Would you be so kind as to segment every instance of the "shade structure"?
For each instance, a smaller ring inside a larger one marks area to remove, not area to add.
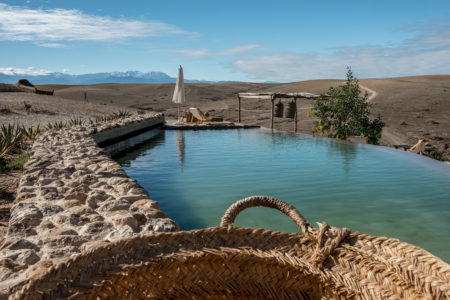
[[[183,69],[182,66],[179,66],[178,73],[178,75],[174,92],[172,100],[174,103],[181,104],[185,103],[184,83],[183,73]]]

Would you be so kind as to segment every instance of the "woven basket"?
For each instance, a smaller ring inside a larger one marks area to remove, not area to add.
[[[295,118],[295,114],[297,109],[296,103],[293,101],[292,101],[287,104],[287,105],[285,113],[285,118]]]
[[[283,116],[284,105],[281,101],[280,99],[279,102],[275,105],[274,116],[275,117],[282,118]]]
[[[111,243],[83,253],[36,274],[21,290],[12,295],[11,299],[54,299],[70,297],[88,299],[245,299],[447,299],[450,295],[450,270],[449,265],[422,249],[396,240],[359,233],[351,233],[346,229],[331,227],[325,223],[318,228],[312,228],[294,207],[279,200],[263,196],[254,196],[239,201],[231,206],[222,219],[220,227],[197,230],[137,236]],[[290,234],[270,230],[232,227],[235,217],[244,209],[253,206],[265,206],[278,209],[293,219],[304,234]]]

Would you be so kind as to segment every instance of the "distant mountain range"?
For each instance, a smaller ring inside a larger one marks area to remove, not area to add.
[[[152,72],[128,71],[126,72],[120,72],[98,73],[75,75],[64,73],[55,72],[44,75],[34,75],[12,74],[8,74],[0,73],[0,83],[15,83],[21,79],[28,79],[33,85],[46,84],[56,84],[79,85],[89,84],[112,83],[175,83],[176,79],[162,72]],[[195,80],[191,80],[185,79],[185,82],[190,83],[219,83],[219,82]]]

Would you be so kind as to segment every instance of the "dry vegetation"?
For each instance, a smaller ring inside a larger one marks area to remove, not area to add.
[[[174,84],[105,84],[82,86],[49,85],[37,87],[42,89],[55,90],[55,96],[50,96],[27,93],[18,93],[9,85],[0,85],[0,111],[0,124],[17,123],[28,127],[40,125],[44,129],[48,123],[68,122],[72,119],[90,119],[124,110],[131,112],[147,111],[164,112],[167,119],[176,118],[177,106],[171,102]],[[381,114],[386,124],[381,141],[382,145],[392,146],[397,144],[412,145],[420,139],[429,140],[431,152],[427,153],[443,160],[450,160],[450,74],[439,76],[423,76],[385,79],[364,79],[359,81],[361,85],[375,91],[377,96],[371,100],[374,114]],[[237,121],[237,106],[236,93],[241,92],[300,92],[325,93],[330,86],[337,86],[345,82],[337,80],[312,80],[285,84],[268,84],[233,82],[217,84],[186,84],[186,95],[187,103],[183,108],[196,107],[209,112],[212,117],[221,117],[229,121]],[[242,107],[242,122],[249,124],[255,124],[265,127],[270,127],[270,100],[243,100]],[[0,174],[0,199],[11,201],[17,181],[17,170]],[[307,117],[307,111],[311,109],[314,100],[298,100],[299,110],[299,132],[312,133],[314,119]],[[275,118],[275,128],[287,131],[293,131],[292,119],[281,119]]]
[[[382,79],[364,79],[359,81],[362,86],[373,90],[378,94],[372,99],[374,115],[381,114],[387,126],[383,131],[381,144],[389,146],[398,145],[413,145],[420,139],[424,139],[430,142],[430,148],[441,154],[443,160],[450,160],[450,75],[436,75]],[[175,118],[178,109],[171,101],[174,84],[102,84],[87,86],[74,86],[67,88],[60,88],[54,92],[56,96],[84,103],[84,93],[87,92],[87,102],[109,106],[124,106],[131,109],[164,112],[168,118]],[[334,80],[313,80],[284,84],[267,84],[232,82],[217,84],[186,84],[186,93],[187,103],[184,107],[198,107],[205,111],[209,111],[212,116],[222,117],[226,120],[237,121],[237,108],[236,93],[241,92],[302,92],[325,93],[329,87],[343,84],[344,81]],[[242,106],[242,118],[244,123],[255,124],[266,127],[270,127],[270,101],[252,100],[244,100]],[[307,112],[313,105],[313,100],[298,101],[299,107],[299,131],[305,133],[311,133],[315,121],[307,116]],[[288,131],[293,131],[292,121],[287,119],[275,119],[275,128]]]

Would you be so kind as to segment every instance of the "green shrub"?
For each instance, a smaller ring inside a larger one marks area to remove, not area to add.
[[[122,118],[126,118],[131,116],[131,113],[127,111],[123,111],[119,110],[119,112],[113,114],[113,118],[117,119]]]
[[[13,149],[17,147],[22,140],[23,138],[23,134],[21,129],[19,126],[8,124],[7,126],[3,125],[2,126],[0,130],[0,159],[1,159],[9,152]]]
[[[32,110],[32,104],[25,102],[24,101],[24,106],[26,111],[29,112]]]
[[[444,152],[436,149],[434,150],[433,150],[429,153],[429,157],[430,157],[437,160],[443,160],[444,154]]]
[[[31,127],[27,128],[26,129],[23,125],[21,129],[22,131],[23,137],[32,140],[30,139],[34,139],[40,132],[40,125],[39,125],[35,128]]]
[[[62,122],[63,121],[56,121],[53,123],[49,122],[47,126],[48,129],[56,129],[58,130],[63,128],[67,126],[67,124]]]
[[[71,126],[79,126],[84,124],[84,120],[81,118],[74,118],[70,120],[68,125]]]
[[[376,145],[381,137],[382,129],[385,125],[380,116],[377,116],[374,120],[370,120],[370,103],[368,103],[368,93],[366,92],[364,96],[360,98],[360,93],[359,82],[353,75],[351,68],[348,68],[347,75],[347,81],[345,85],[334,88],[331,86],[328,92],[329,97],[318,99],[315,104],[312,111],[309,115],[314,115],[319,119],[313,129],[313,132],[339,139],[345,139],[349,136],[364,136],[368,137],[368,142]]]
[[[19,157],[4,161],[2,164],[1,168],[4,170],[23,170],[23,167],[30,157],[30,153],[28,152],[23,152]]]

